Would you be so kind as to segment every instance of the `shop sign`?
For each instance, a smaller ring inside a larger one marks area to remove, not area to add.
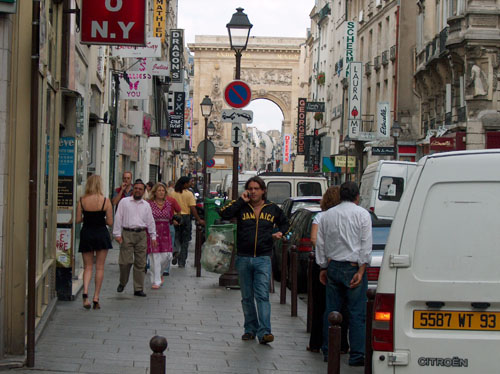
[[[319,130],[315,128],[314,133],[313,139],[312,158],[312,164],[313,172],[319,172],[320,170],[321,154],[321,139],[319,135]]]
[[[155,37],[161,38],[161,41],[164,42],[165,38],[165,26],[166,16],[167,4],[167,0],[155,0],[154,5],[153,28],[153,33]]]
[[[430,142],[430,150],[439,152],[452,151],[456,149],[455,144],[455,138],[450,137],[448,138],[442,138],[431,137]]]
[[[185,96],[185,92],[173,92],[174,100],[174,108],[173,112],[169,116],[169,133],[171,137],[176,138],[182,138],[184,134],[184,126]]]
[[[16,13],[16,1],[14,0],[0,0],[0,13]]]
[[[161,57],[161,38],[153,37],[147,39],[146,46],[141,47],[133,46],[117,46],[112,48],[112,55],[124,58],[132,57],[133,58],[150,58]]]
[[[140,46],[146,45],[146,0],[86,0],[82,2],[81,17],[81,44],[88,44],[117,45]]]
[[[335,156],[335,167],[345,168],[346,160],[346,156],[342,156],[338,155],[340,156]],[[356,157],[354,156],[348,156],[348,166],[349,168],[353,168],[356,167]]]
[[[362,109],[362,62],[350,62],[349,89],[349,98],[348,127],[348,134],[351,139],[358,139],[362,123],[361,117]]]
[[[374,146],[376,147],[372,147],[371,151],[372,155],[383,156],[393,156],[394,154],[394,147],[390,146]]]
[[[346,22],[346,32],[344,37],[345,39],[345,52],[346,50],[345,59],[345,67],[346,65],[345,73],[345,77],[349,79],[351,67],[351,62],[355,61],[356,54],[357,34],[357,23],[353,21]]]
[[[292,135],[290,134],[286,134],[284,135],[283,152],[283,161],[286,165],[287,164],[291,161],[291,155],[292,139]]]
[[[171,82],[182,82],[183,55],[183,29],[172,29],[170,37],[170,48],[169,52],[171,72]]]
[[[123,73],[119,73],[120,87],[120,94],[119,98],[125,100],[144,100],[148,99],[150,95],[152,95],[151,89],[152,75],[147,71],[146,64],[146,59],[144,59],[140,62],[138,71],[131,71],[127,72],[128,81],[125,80]]]
[[[321,113],[325,112],[325,103],[323,102],[306,102],[306,112],[321,112]]]
[[[57,265],[58,267],[71,268],[72,250],[72,228],[59,228],[59,226],[56,230],[56,253]]]
[[[147,63],[147,71],[156,76],[169,76],[170,74],[169,64],[168,61],[164,61],[148,60]]]
[[[377,102],[377,138],[389,138],[390,135],[391,121],[390,105],[389,102]]]
[[[305,155],[305,142],[306,120],[306,112],[307,98],[298,98],[298,114],[297,137],[297,155]]]

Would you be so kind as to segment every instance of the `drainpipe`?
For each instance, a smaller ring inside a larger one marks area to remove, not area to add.
[[[32,11],[32,35],[31,58],[31,77],[30,112],[30,143],[29,166],[29,205],[28,226],[29,230],[28,243],[28,265],[27,288],[27,367],[34,367],[35,363],[35,336],[36,290],[36,268],[37,246],[37,194],[38,172],[38,120],[39,62],[39,42],[40,20],[40,0],[33,0]]]
[[[394,70],[395,68],[394,87],[394,121],[398,120],[397,119],[398,97],[398,70],[399,48],[399,35],[400,23],[399,25],[400,19],[400,7],[398,4],[396,12],[396,40],[395,44],[396,50],[395,57]]]

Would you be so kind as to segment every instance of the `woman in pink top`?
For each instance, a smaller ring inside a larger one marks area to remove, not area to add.
[[[176,200],[167,196],[165,184],[158,183],[152,188],[149,202],[151,206],[152,212],[156,225],[157,243],[157,247],[153,247],[148,234],[148,253],[150,264],[150,276],[153,289],[159,289],[163,281],[162,272],[172,258],[172,243],[169,225],[171,224],[175,212],[180,212],[181,209]]]

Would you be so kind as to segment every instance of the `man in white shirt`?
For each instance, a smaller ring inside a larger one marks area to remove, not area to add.
[[[141,179],[137,179],[133,186],[133,195],[122,199],[117,209],[113,229],[113,235],[115,239],[120,245],[119,264],[120,272],[120,282],[116,291],[122,293],[128,281],[131,267],[134,265],[133,275],[134,285],[134,295],[137,296],[145,297],[144,288],[144,283],[147,254],[147,237],[146,228],[151,236],[153,247],[156,247],[156,227],[150,204],[143,200],[143,196],[145,191],[145,186]]]
[[[326,304],[323,339],[324,343],[322,349],[326,359],[328,348],[328,314],[333,311],[340,312],[345,302],[349,313],[349,337],[350,349],[349,366],[364,366],[364,361],[367,277],[365,270],[371,259],[372,239],[371,217],[368,211],[358,206],[359,200],[359,188],[355,182],[344,182],[340,188],[340,204],[330,209],[322,215],[318,229],[316,249],[316,261],[321,268],[320,275],[320,280],[326,287]]]

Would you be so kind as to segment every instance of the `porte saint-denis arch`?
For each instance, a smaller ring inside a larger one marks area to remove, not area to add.
[[[250,85],[252,92],[252,100],[259,99],[267,99],[273,102],[281,109],[284,119],[281,134],[292,134],[295,142],[297,118],[297,105],[299,97],[307,97],[309,70],[309,59],[306,53],[306,40],[302,38],[260,37],[250,37],[247,48],[242,54],[241,65],[241,79]],[[221,122],[221,110],[230,108],[224,101],[224,89],[235,77],[235,53],[230,48],[228,36],[195,36],[195,43],[187,45],[194,54],[193,113],[193,120],[199,124],[193,127],[193,148],[195,149],[204,137],[204,119],[201,114],[200,104],[205,95],[209,96],[214,104],[210,120],[214,123],[216,130],[212,140],[216,147],[216,158],[220,161],[224,160],[225,165],[220,167],[232,168],[232,161],[233,149],[230,144],[230,138],[231,124]],[[284,171],[291,171],[291,163],[284,166]],[[240,158],[244,150],[240,149]]]

